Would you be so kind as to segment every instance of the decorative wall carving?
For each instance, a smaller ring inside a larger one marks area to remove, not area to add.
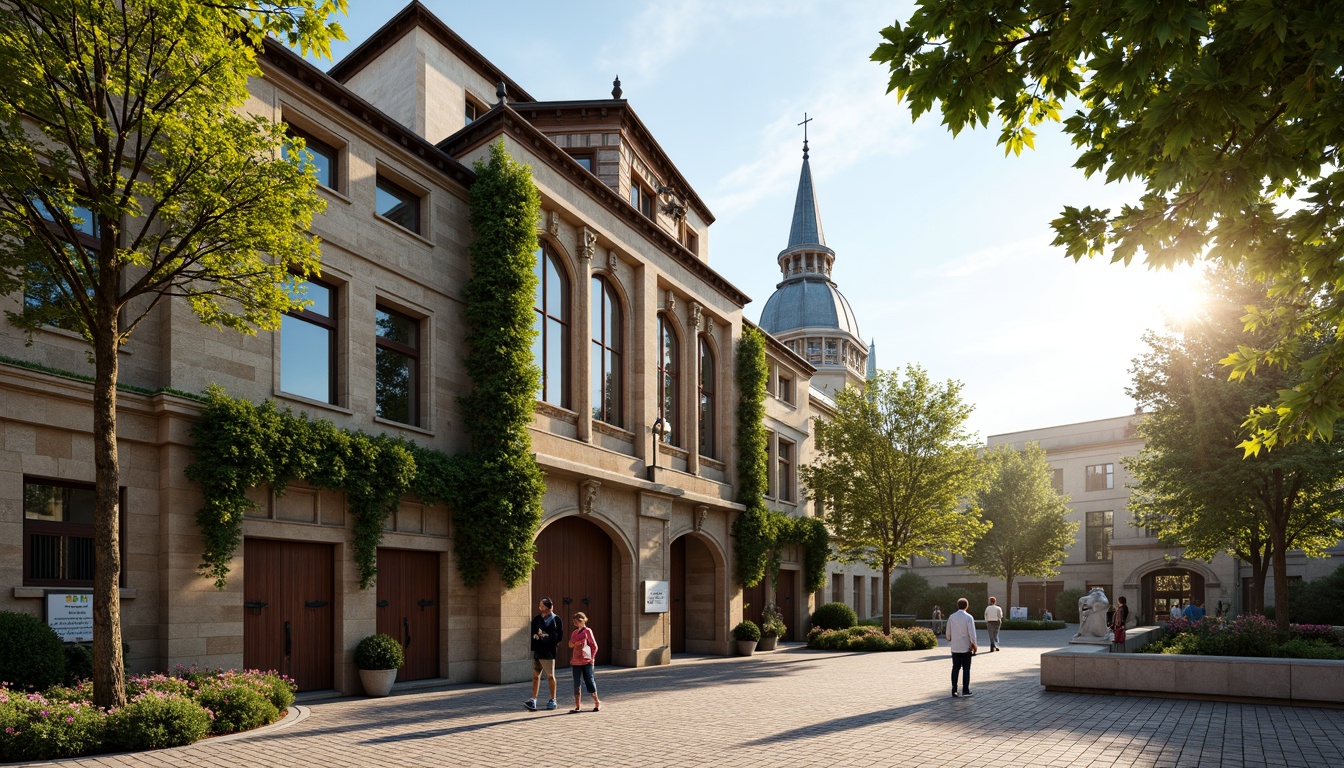
[[[579,485],[579,505],[580,509],[583,514],[592,514],[595,506],[600,500],[600,492],[601,482],[593,479],[583,480]]]
[[[696,532],[701,532],[708,516],[709,510],[708,505],[698,505],[694,508],[693,523],[693,527]]]
[[[560,231],[560,223],[561,219],[557,211],[551,211],[549,214],[549,230],[551,235],[558,236]]]
[[[696,302],[691,302],[690,306],[691,312],[692,324],[695,331],[698,332],[702,329],[702,318],[703,306]]]
[[[595,252],[595,247],[598,237],[596,233],[586,226],[582,228],[581,238],[580,255],[584,261],[591,261]]]

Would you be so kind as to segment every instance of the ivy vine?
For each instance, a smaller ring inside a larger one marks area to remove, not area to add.
[[[739,492],[737,501],[747,507],[733,523],[736,579],[745,587],[756,586],[768,575],[777,583],[782,547],[793,543],[804,548],[804,580],[807,593],[823,589],[830,552],[830,534],[823,521],[812,517],[792,517],[768,508],[764,500],[768,485],[768,440],[763,422],[768,370],[763,332],[746,325],[736,347],[735,374],[739,395],[737,414]]]
[[[267,487],[280,496],[291,483],[300,480],[320,489],[344,491],[353,520],[352,547],[362,589],[372,585],[376,577],[376,550],[381,541],[384,524],[416,477],[415,453],[425,451],[404,440],[343,430],[325,420],[310,420],[306,414],[277,409],[270,399],[259,405],[229,397],[220,387],[210,387],[201,417],[192,427],[195,460],[184,470],[187,478],[200,484],[205,502],[196,515],[204,540],[200,572],[221,589],[226,586],[230,563],[242,538],[242,525],[247,512],[259,506],[246,497],[250,488]]]

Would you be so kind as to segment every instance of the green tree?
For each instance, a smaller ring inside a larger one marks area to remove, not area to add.
[[[297,0],[287,3],[214,4],[181,0],[36,0],[0,4],[0,213],[0,293],[26,290],[24,305],[8,319],[31,333],[49,323],[79,332],[89,344],[94,371],[93,432],[96,475],[94,625],[94,690],[97,704],[110,707],[125,704],[118,588],[120,577],[116,395],[119,347],[162,300],[181,296],[204,323],[248,333],[277,328],[283,312],[296,304],[289,289],[319,268],[317,244],[305,231],[321,205],[307,167],[281,158],[282,126],[241,114],[249,77],[261,75],[255,57],[266,35],[281,35],[306,50],[328,53],[330,39],[343,37],[339,25],[325,21],[331,13],[345,10],[345,0]]]
[[[536,226],[540,213],[540,198],[529,167],[510,158],[502,139],[490,146],[488,160],[477,161],[471,193],[470,223],[476,237],[470,247],[472,275],[466,286],[464,318],[469,328],[470,348],[463,362],[475,388],[460,399],[471,451],[460,458],[458,478],[463,480],[454,499],[454,546],[464,584],[474,587],[492,566],[499,568],[505,586],[511,588],[527,580],[535,567],[535,538],[542,516],[543,477],[532,451],[529,433],[540,375],[532,350],[538,243]]]
[[[1248,413],[1245,449],[1252,453],[1300,438],[1329,437],[1344,411],[1344,334],[1335,333],[1344,319],[1344,176],[1336,154],[1344,139],[1344,122],[1338,119],[1344,88],[1344,4],[1314,0],[1125,0],[924,0],[906,23],[885,28],[873,59],[890,67],[890,86],[917,117],[937,107],[952,134],[997,119],[1005,152],[1033,146],[1036,125],[1057,120],[1079,151],[1075,165],[1089,175],[1102,172],[1108,182],[1137,179],[1146,187],[1138,200],[1117,210],[1068,206],[1053,224],[1056,240],[1073,259],[1108,254],[1112,261],[1130,262],[1141,251],[1149,266],[1166,266],[1203,257],[1229,264],[1246,264],[1282,302],[1252,310],[1244,318],[1249,327],[1269,329],[1252,345],[1224,351],[1232,376],[1242,378],[1272,367],[1295,372],[1291,381]],[[1299,344],[1322,325],[1331,330],[1323,344]]]
[[[985,485],[978,492],[977,499],[983,518],[993,526],[973,544],[966,558],[967,565],[972,571],[1006,580],[1007,600],[1011,605],[1013,581],[1019,576],[1046,578],[1056,574],[1075,538],[1079,525],[1064,518],[1069,511],[1067,497],[1054,490],[1051,481],[1051,470],[1043,451],[1036,443],[1028,443],[1022,452],[1005,445],[987,451],[983,456]]]
[[[862,563],[882,571],[884,584],[891,584],[891,573],[896,564],[916,555],[941,563],[944,551],[964,552],[988,527],[980,518],[972,498],[979,480],[975,441],[964,425],[973,407],[962,401],[960,382],[933,383],[922,368],[908,365],[903,379],[896,372],[879,372],[864,392],[852,387],[837,393],[834,418],[814,420],[818,457],[800,472],[809,493],[822,502],[835,550],[842,561]],[[884,632],[890,633],[890,589],[883,589]]]
[[[1261,401],[1290,378],[1286,372],[1268,370],[1253,379],[1230,381],[1220,373],[1222,349],[1256,343],[1256,332],[1246,330],[1239,319],[1245,305],[1265,298],[1261,286],[1240,272],[1221,270],[1209,273],[1209,295],[1200,315],[1180,328],[1144,336],[1150,350],[1133,364],[1133,384],[1129,392],[1148,414],[1138,427],[1145,446],[1137,456],[1122,461],[1137,480],[1129,507],[1135,512],[1135,525],[1152,529],[1167,543],[1183,546],[1188,556],[1208,560],[1223,550],[1246,560],[1254,571],[1253,609],[1263,608],[1265,572],[1273,568],[1277,620],[1285,629],[1289,620],[1285,553],[1295,548],[1316,556],[1344,536],[1344,492],[1344,447],[1321,441],[1302,441],[1244,459],[1238,447],[1238,426],[1249,404]]]

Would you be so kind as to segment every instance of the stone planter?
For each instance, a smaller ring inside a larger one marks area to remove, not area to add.
[[[763,636],[757,646],[757,650],[763,651],[772,651],[776,650],[778,638],[777,636]]]
[[[736,640],[738,655],[751,656],[756,648],[758,641],[752,640]]]
[[[384,697],[390,694],[397,675],[398,669],[380,670],[370,670],[360,669],[359,674],[362,685],[367,696],[374,697]]]

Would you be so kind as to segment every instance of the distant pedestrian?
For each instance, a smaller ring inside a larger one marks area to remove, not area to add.
[[[1113,643],[1122,644],[1125,642],[1125,632],[1126,624],[1129,618],[1129,610],[1127,604],[1127,599],[1124,595],[1117,598],[1118,604],[1114,613],[1113,624]]]
[[[1050,610],[1048,608],[1043,611],[1042,617],[1044,621],[1053,621],[1053,616]]]
[[[1003,609],[997,605],[995,597],[989,597],[989,603],[984,612],[984,616],[991,646],[991,652],[998,650],[998,641],[999,633],[1003,617]]]
[[[1183,617],[1193,622],[1198,622],[1206,616],[1206,611],[1202,606],[1202,601],[1196,600],[1192,600],[1183,612]]]
[[[932,614],[933,622],[933,629],[935,633],[941,635],[943,631],[943,622],[944,616],[939,605],[934,605]]]
[[[598,646],[593,633],[587,626],[588,617],[581,611],[575,613],[572,620],[574,627],[569,642],[571,653],[571,667],[573,676],[575,708],[570,711],[576,713],[581,711],[581,689],[585,686],[593,701],[593,713],[601,710],[594,675],[594,667]]]
[[[1180,601],[1175,601],[1170,610],[1170,620],[1176,620],[1183,618],[1183,610]]]
[[[978,649],[975,620],[967,611],[969,603],[965,598],[959,598],[957,604],[958,610],[948,617],[946,624],[946,637],[950,644],[953,663],[951,679],[953,697],[969,697],[973,695],[969,688],[970,673],[972,658]],[[957,679],[959,671],[961,675],[961,690],[958,694]]]
[[[531,647],[533,662],[532,697],[523,704],[529,710],[536,711],[541,676],[545,673],[550,696],[545,708],[551,710],[557,709],[555,666],[558,645],[563,639],[563,622],[553,611],[553,602],[547,597],[542,597],[538,606],[538,615],[533,618],[531,624]]]

